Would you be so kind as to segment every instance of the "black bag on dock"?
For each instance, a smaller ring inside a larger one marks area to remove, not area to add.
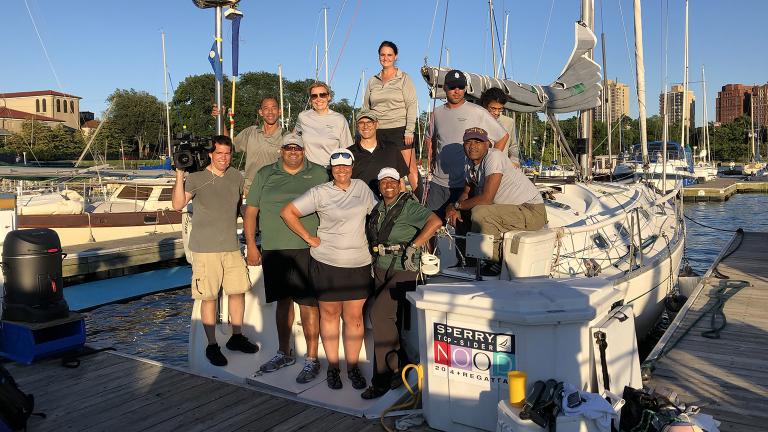
[[[12,430],[18,430],[25,429],[27,424],[28,419],[33,412],[34,404],[34,399],[32,395],[23,393],[9,372],[0,364],[0,423],[3,423]]]

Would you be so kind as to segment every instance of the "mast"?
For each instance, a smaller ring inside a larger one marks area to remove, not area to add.
[[[663,156],[662,175],[662,189],[665,193],[667,191],[666,184],[667,166],[666,161],[668,138],[668,121],[667,108],[668,98],[667,85],[665,81],[664,86],[663,113],[663,123],[662,152]]]
[[[286,128],[284,112],[283,106],[284,102],[283,82],[282,73],[282,67],[280,63],[278,66],[279,89],[280,109],[280,124],[282,129]]]
[[[325,83],[329,85],[328,81],[329,77],[328,66],[328,44],[327,11],[327,7],[323,8],[324,18],[324,51],[325,73]]]
[[[604,119],[606,126],[608,155],[609,179],[612,179],[613,164],[612,161],[612,133],[611,92],[608,85],[606,61],[606,53],[605,36],[604,31],[601,31],[602,60],[603,74],[603,93],[604,97],[602,99],[605,114]]]
[[[319,81],[319,48],[318,44],[315,44],[315,81]]]
[[[216,118],[216,134],[221,136],[223,129],[223,82],[216,76],[216,86],[215,90],[216,100],[216,105],[220,108]],[[222,45],[222,11],[223,7],[220,5],[215,6],[215,34],[217,50],[220,58],[223,58]]]
[[[593,109],[580,112],[580,138],[586,139],[587,145],[585,159],[582,167],[584,179],[592,179],[592,117]],[[581,13],[581,21],[584,22],[589,29],[594,32],[594,0],[582,0]],[[587,57],[593,59],[593,50],[589,50]]]
[[[710,164],[712,160],[711,157],[710,140],[709,136],[708,119],[708,107],[707,102],[706,83],[704,65],[702,65],[702,83],[703,101],[704,109],[703,113],[704,129],[704,146],[707,153],[705,160]]]
[[[166,54],[165,41],[165,32],[161,32],[162,46],[163,60],[164,82],[165,103],[166,117],[166,129],[168,158],[170,159],[172,155],[171,142],[170,119],[169,100],[168,91]],[[122,143],[121,148],[122,150]]]
[[[499,68],[504,71],[504,74],[498,74],[506,77],[506,67],[507,45],[508,28],[509,12],[505,11],[504,35],[502,48],[501,61]]]
[[[643,39],[641,3],[640,0],[634,0],[634,22],[635,44],[637,91],[639,118],[639,122],[641,137],[641,143],[643,163],[643,169],[647,172],[649,164],[647,141],[646,106],[645,100],[646,98],[644,68]]]
[[[751,161],[755,162],[755,142],[754,119],[754,91],[750,96],[750,119],[751,125],[750,129],[751,145]]]
[[[498,78],[496,66],[497,65],[496,60],[494,32],[495,24],[493,4],[493,0],[489,0],[489,12],[490,28],[491,46],[492,52],[493,74],[493,78]]]
[[[688,46],[688,0],[685,0],[685,22],[684,45],[684,63],[683,84],[682,107],[681,136],[681,143],[684,152],[686,148],[686,138],[690,133],[686,134],[686,129],[688,129],[686,122],[686,116],[688,101]]]

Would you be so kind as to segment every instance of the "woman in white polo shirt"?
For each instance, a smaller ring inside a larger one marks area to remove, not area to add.
[[[340,389],[343,385],[340,375],[338,350],[339,332],[339,319],[343,317],[344,350],[348,377],[355,389],[363,389],[368,385],[357,364],[364,335],[363,306],[372,289],[371,268],[371,258],[365,233],[366,217],[378,203],[366,182],[351,178],[354,157],[348,149],[339,149],[332,152],[329,159],[333,180],[314,187],[284,207],[281,214],[287,226],[310,245],[310,275],[320,307],[320,334],[328,362],[327,383],[331,389]],[[311,236],[299,218],[317,212],[320,222],[316,236]]]
[[[298,117],[295,131],[301,135],[305,146],[305,157],[312,162],[327,168],[329,164],[329,157],[334,150],[351,146],[353,142],[347,120],[341,114],[330,109],[329,105],[331,98],[330,87],[324,82],[313,82],[309,88],[309,94],[311,109],[301,112]]]

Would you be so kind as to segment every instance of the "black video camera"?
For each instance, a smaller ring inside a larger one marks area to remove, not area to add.
[[[207,138],[196,137],[193,135],[185,133],[180,133],[175,135],[175,139],[173,143],[173,161],[174,167],[191,173],[199,171],[206,168],[210,164],[211,140]]]

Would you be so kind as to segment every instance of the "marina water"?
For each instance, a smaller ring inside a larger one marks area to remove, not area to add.
[[[187,349],[192,303],[188,287],[169,292],[152,295],[128,303],[107,305],[87,313],[87,343],[100,346],[110,346],[119,351],[177,366],[187,366]],[[768,194],[739,194],[724,202],[707,202],[685,203],[687,230],[686,257],[693,269],[701,275],[705,272],[731,237],[737,228],[742,228],[746,231],[768,232],[768,219],[765,215],[768,204]]]

